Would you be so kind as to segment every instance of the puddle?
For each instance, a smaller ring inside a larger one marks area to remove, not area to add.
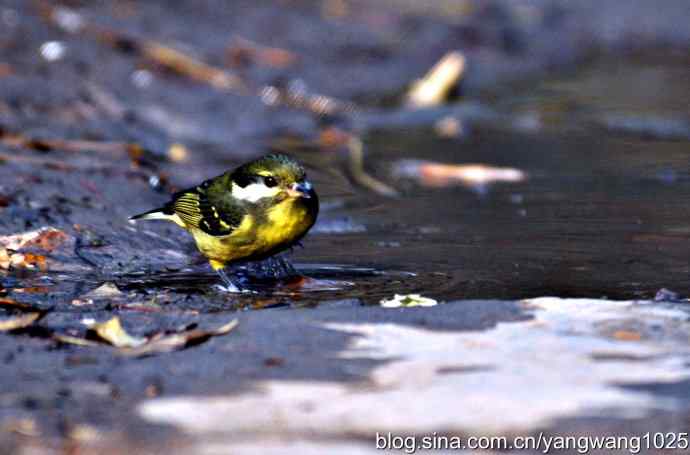
[[[376,303],[387,294],[389,288],[409,287],[414,284],[407,282],[415,277],[415,273],[391,270],[386,271],[365,267],[349,266],[341,264],[307,264],[295,263],[294,267],[302,275],[286,278],[246,277],[245,285],[252,292],[245,294],[228,293],[221,288],[218,276],[215,272],[192,269],[171,272],[149,273],[143,272],[106,277],[98,275],[79,276],[47,274],[33,274],[16,280],[5,280],[4,294],[23,303],[45,306],[51,302],[72,300],[72,306],[64,305],[52,306],[56,310],[75,310],[93,300],[125,300],[131,303],[143,302],[159,295],[179,295],[210,299],[218,303],[227,302],[226,310],[236,306],[243,308],[263,309],[292,305],[315,305],[322,300],[335,301],[361,296],[364,302]],[[96,293],[102,285],[111,287],[114,291],[103,295]],[[176,302],[175,309],[185,309],[184,302]],[[218,305],[211,305],[208,310],[214,312],[219,310]],[[140,306],[132,305],[129,308],[141,310]]]
[[[409,126],[406,130],[372,131],[367,138],[369,169],[382,178],[390,178],[396,164],[419,159],[443,163],[464,164],[477,163],[523,171],[528,175],[527,181],[489,185],[478,192],[459,185],[429,189],[403,179],[396,184],[404,191],[401,199],[385,201],[364,194],[340,212],[366,226],[366,232],[336,236],[314,236],[307,242],[308,250],[317,249],[319,259],[416,272],[415,282],[435,298],[522,298],[550,295],[624,299],[653,297],[662,286],[686,295],[690,292],[690,223],[690,179],[687,175],[687,142],[665,136],[664,119],[672,123],[670,130],[690,117],[689,67],[686,61],[632,60],[596,63],[583,70],[501,98],[494,106],[503,118],[514,119],[529,113],[535,120],[535,130],[520,131],[489,122],[468,125],[469,135],[456,138],[439,137],[431,127]],[[643,119],[637,131],[634,123],[626,132],[604,126],[600,120],[608,115]],[[432,280],[434,272],[446,273],[446,281],[439,287]]]

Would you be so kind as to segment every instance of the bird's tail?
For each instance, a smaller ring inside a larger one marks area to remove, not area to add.
[[[158,208],[139,214],[135,215],[129,218],[130,221],[141,220],[158,220],[160,219],[165,220],[169,220],[171,216],[170,214],[166,213],[164,208]]]

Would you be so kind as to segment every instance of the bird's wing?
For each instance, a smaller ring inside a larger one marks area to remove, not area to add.
[[[182,221],[188,226],[197,228],[210,235],[217,236],[222,236],[229,235],[240,224],[245,212],[240,206],[235,207],[227,204],[227,203],[222,206],[213,203],[206,191],[206,187],[203,184],[197,187],[179,192],[174,195],[172,200],[169,204],[169,210],[177,214]]]

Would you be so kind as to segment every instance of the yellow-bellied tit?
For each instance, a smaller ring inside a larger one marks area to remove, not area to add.
[[[171,221],[185,229],[192,235],[200,252],[208,259],[212,268],[216,270],[229,290],[237,292],[241,290],[237,283],[232,280],[224,270],[227,265],[240,262],[263,260],[289,248],[298,242],[315,223],[319,208],[318,198],[301,165],[291,157],[281,154],[270,154],[255,160],[223,174],[205,181],[197,186],[174,194],[170,202],[162,207],[131,217],[130,220],[146,220],[161,219]]]

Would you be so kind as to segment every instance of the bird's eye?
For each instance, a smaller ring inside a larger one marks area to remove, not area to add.
[[[277,181],[274,177],[270,176],[266,176],[265,178],[264,176],[264,182],[265,186],[269,187],[269,188],[277,186],[278,182]]]

